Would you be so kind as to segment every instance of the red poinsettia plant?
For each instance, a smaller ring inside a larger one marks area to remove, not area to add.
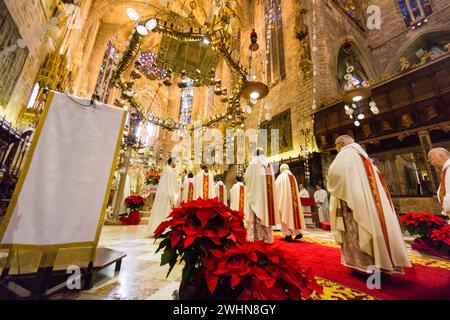
[[[423,237],[428,237],[434,229],[438,229],[447,224],[446,220],[441,216],[426,212],[419,212],[415,213],[411,212],[407,212],[407,213],[399,219],[401,223],[411,235],[419,235]]]
[[[159,182],[161,174],[161,170],[155,166],[153,164],[146,173],[145,176],[145,181],[146,185],[157,185]]]
[[[174,208],[166,221],[162,222],[155,231],[155,237],[163,239],[160,244],[157,252],[164,248],[162,256],[161,265],[170,264],[169,274],[177,261],[186,263],[182,275],[184,283],[188,283],[195,279],[197,273],[202,267],[202,260],[211,249],[221,249],[225,248],[228,242],[236,242],[241,243],[245,241],[246,237],[246,231],[243,224],[243,213],[231,210],[217,199],[204,200],[200,199],[182,204],[181,208]]]
[[[447,254],[450,255],[450,225],[446,224],[446,225],[442,227],[439,229],[433,230],[430,235],[430,237],[433,242],[435,246],[443,251]]]
[[[315,292],[322,292],[322,287],[317,284],[310,269],[302,270],[298,265],[298,261],[295,261],[280,249],[278,244],[267,244],[262,241],[257,242],[231,245],[225,250],[211,250],[211,255],[202,260],[205,267],[205,275],[207,286],[211,294],[215,293],[219,284],[227,286],[239,294],[236,298],[240,300],[295,300],[306,299]]]
[[[183,284],[193,284],[203,288],[206,281],[207,289],[197,292],[197,298],[209,299],[300,299],[309,296],[314,290],[320,291],[321,287],[316,284],[314,278],[307,272],[300,271],[294,260],[289,262],[289,257],[282,256],[276,246],[261,242],[251,243],[247,242],[242,212],[232,210],[216,199],[206,200],[200,199],[182,204],[182,208],[175,208],[169,216],[155,231],[155,237],[162,239],[157,252],[164,249],[161,260],[161,265],[169,264],[169,274],[178,261],[185,263],[182,273],[182,285],[180,289],[180,296]]]
[[[131,211],[135,211],[141,209],[145,204],[145,198],[144,198],[139,195],[129,195],[124,201],[125,206]]]

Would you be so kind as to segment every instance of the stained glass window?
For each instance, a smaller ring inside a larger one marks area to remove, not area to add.
[[[284,42],[282,24],[282,17],[281,0],[265,0],[264,5],[265,20],[266,54],[267,76],[268,82],[272,83],[280,79],[283,80],[286,78],[286,73],[284,51]]]
[[[432,12],[432,8],[430,0],[397,0],[401,14],[405,23],[408,27],[416,21],[421,19],[431,14]]]
[[[141,72],[147,75],[151,73],[155,74],[158,80],[164,79],[165,78],[167,74],[167,70],[156,67],[157,58],[157,54],[152,52],[143,52],[138,59],[138,62],[140,62],[140,66],[138,68]]]
[[[187,87],[183,88],[181,93],[180,106],[179,123],[186,124],[190,124],[191,120],[192,109],[193,103],[193,98],[194,94],[193,85],[194,81],[191,79],[187,79]]]
[[[108,41],[105,52],[102,64],[100,68],[99,75],[97,81],[95,92],[97,93],[99,97],[101,102],[107,103],[109,96],[111,88],[110,80],[113,72],[112,68],[114,61],[116,53],[116,49],[115,45],[113,45],[111,41]]]

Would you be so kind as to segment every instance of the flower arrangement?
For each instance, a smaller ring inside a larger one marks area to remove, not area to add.
[[[153,165],[152,165],[145,175],[145,184],[148,185],[157,185],[159,182],[161,174],[161,170],[155,166]]]
[[[251,243],[247,242],[242,212],[232,210],[216,199],[205,200],[201,199],[182,204],[182,208],[175,208],[169,216],[155,231],[155,237],[162,239],[157,252],[164,249],[161,260],[161,265],[169,264],[169,274],[177,262],[185,262],[182,274],[182,283],[180,287],[180,299],[190,298],[209,299],[299,299],[308,297],[314,290],[320,291],[321,287],[317,285],[313,277],[307,272],[300,270],[294,261],[290,261],[288,257],[280,255],[276,245],[272,245],[261,242]]]
[[[412,245],[413,249],[437,256],[447,259],[450,259],[450,225],[447,224],[447,217],[442,215],[435,215],[431,213],[424,212],[412,213],[414,212],[409,212],[401,218],[400,222],[411,235],[417,235],[421,236],[415,239]]]
[[[434,214],[425,212],[419,212],[415,213],[411,212],[407,212],[404,216],[401,217],[400,221],[409,233],[412,235],[416,234],[425,237],[429,235],[432,231],[446,225],[446,220],[443,218]]]
[[[145,204],[145,198],[144,198],[139,195],[129,195],[124,201],[125,206],[131,211],[136,211],[142,208]]]

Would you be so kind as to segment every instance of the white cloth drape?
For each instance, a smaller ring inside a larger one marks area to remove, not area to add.
[[[33,143],[35,147],[28,170],[22,172],[23,185],[18,184],[19,195],[1,243],[8,244],[47,245],[91,242],[95,240],[109,181],[124,118],[124,110],[99,103],[94,106],[83,107],[71,99],[75,99],[84,105],[90,105],[90,99],[70,98],[64,94],[55,93],[50,105],[39,136],[35,135]]]

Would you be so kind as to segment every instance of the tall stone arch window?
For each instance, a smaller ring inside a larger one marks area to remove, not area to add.
[[[191,120],[193,101],[194,93],[193,86],[194,82],[192,79],[188,79],[186,87],[182,89],[180,103],[180,105],[179,122],[183,124],[190,124]]]
[[[408,27],[415,22],[424,18],[432,13],[431,0],[397,0],[400,11],[404,21],[407,27]]]
[[[282,15],[281,0],[265,0],[264,3],[265,28],[266,46],[266,59],[267,83],[274,83],[280,80],[286,79],[285,55],[284,50],[284,41],[283,34]]]

